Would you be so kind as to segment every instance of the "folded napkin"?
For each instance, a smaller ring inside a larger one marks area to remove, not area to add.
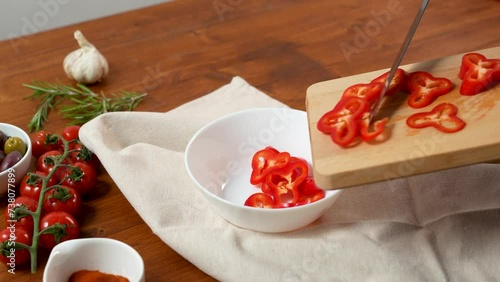
[[[222,281],[500,281],[500,165],[480,164],[346,189],[324,216],[309,226],[297,231],[278,234],[258,233],[233,226],[218,215],[209,205],[187,174],[183,161],[185,147],[194,133],[209,121],[231,112],[254,107],[286,107],[281,103],[272,99],[245,82],[242,78],[235,77],[230,83],[205,96],[165,113],[137,112],[122,112],[105,114],[82,126],[80,134],[81,141],[98,155],[103,165],[124,195],[155,234],[173,249],[207,274]]]

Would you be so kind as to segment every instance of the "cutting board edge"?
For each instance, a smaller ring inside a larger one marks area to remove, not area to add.
[[[349,188],[361,185],[379,182],[433,172],[482,163],[495,162],[500,160],[500,142],[486,147],[476,148],[472,151],[466,151],[458,152],[454,156],[453,165],[446,164],[432,161],[435,159],[440,159],[441,155],[434,155],[426,160],[434,165],[427,166],[411,165],[419,160],[415,159],[409,159],[405,162],[395,162],[388,164],[382,164],[377,166],[367,167],[353,171],[341,172],[332,177],[334,174],[327,174],[319,172],[313,162],[313,176],[317,185],[325,190],[332,190]],[[371,171],[370,175],[374,174],[373,171],[380,171],[374,175],[382,176],[370,179],[361,177],[368,171]],[[406,173],[400,171],[399,167],[402,163],[406,170],[409,166],[413,166],[413,171]],[[464,157],[473,154],[475,158]],[[349,177],[356,174],[356,177]]]

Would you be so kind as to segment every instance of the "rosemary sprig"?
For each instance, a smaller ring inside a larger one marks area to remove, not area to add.
[[[105,96],[104,93],[97,94],[83,84],[78,84],[74,87],[70,85],[54,84],[43,82],[35,82],[32,84],[24,84],[22,85],[34,91],[27,98],[40,100],[40,105],[28,125],[29,132],[41,130],[45,122],[48,122],[48,116],[51,110],[55,109],[58,103],[64,100],[68,100],[73,103],[62,105],[59,110],[62,114],[64,118],[72,120],[68,124],[76,124],[80,125],[96,117],[102,113],[120,111],[131,111],[142,101],[147,94],[142,93],[122,91],[120,95],[114,94],[109,97]]]
[[[123,91],[120,96],[113,94],[113,97],[109,98],[102,94],[99,96],[87,96],[82,99],[70,98],[70,100],[75,104],[61,106],[60,111],[63,115],[63,117],[72,120],[71,124],[82,124],[92,119],[102,113],[120,111],[130,111],[138,105],[147,94],[142,94],[138,95],[137,93]]]

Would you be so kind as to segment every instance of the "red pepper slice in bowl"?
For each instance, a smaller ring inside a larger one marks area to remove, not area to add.
[[[270,195],[263,193],[256,193],[254,194],[253,194],[246,200],[244,204],[245,206],[261,208],[274,208],[275,204],[273,199]]]
[[[303,205],[310,203],[315,202],[325,197],[325,191],[321,189],[316,185],[314,180],[313,177],[309,176],[300,184],[299,188],[299,192],[300,196],[299,200],[296,205],[298,206]]]
[[[459,74],[459,76],[462,81],[460,88],[460,94],[470,96],[475,95],[484,91],[495,83],[500,82],[500,59],[487,59],[484,55],[477,53],[468,53],[463,56]]]
[[[422,128],[432,126],[441,131],[447,133],[451,133],[459,131],[465,127],[466,123],[461,119],[457,115],[458,109],[455,105],[448,103],[441,103],[435,107],[429,112],[425,112],[417,113],[412,115],[407,118],[406,122],[409,127],[416,128]]]
[[[279,170],[273,171],[269,173],[266,179],[267,184],[273,193],[275,205],[278,207],[282,207],[288,205],[294,205],[300,200],[299,186],[308,176],[308,164],[301,160],[295,157],[291,157],[290,163],[285,167]]]
[[[252,159],[252,171],[250,179],[250,184],[256,185],[263,182],[266,176],[271,172],[282,168],[286,166],[290,161],[290,154],[287,152],[279,152],[275,149],[271,147],[267,147],[255,153]]]
[[[408,99],[408,105],[413,108],[421,108],[425,107],[429,105],[438,97],[445,94],[449,93],[453,87],[453,83],[449,79],[445,78],[438,78],[431,75],[429,72],[418,71],[408,74],[408,88],[410,92]]]

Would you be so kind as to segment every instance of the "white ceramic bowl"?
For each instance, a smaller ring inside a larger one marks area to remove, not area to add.
[[[25,154],[21,160],[11,168],[15,171],[13,176],[11,173],[9,176],[9,170],[4,171],[0,173],[0,196],[5,195],[8,191],[9,183],[17,185],[19,183],[29,170],[32,159],[32,147],[30,138],[26,132],[18,127],[10,124],[4,123],[0,123],[0,130],[5,134],[10,137],[16,136],[20,138],[25,142],[27,146],[27,150]]]
[[[306,112],[287,108],[257,108],[233,113],[213,121],[202,128],[194,135],[188,144],[185,155],[185,163],[188,173],[203,194],[218,213],[229,222],[239,227],[256,231],[274,233],[292,231],[308,225],[320,217],[325,211],[329,209],[340,194],[340,190],[334,190],[326,191],[325,198],[316,202],[296,207],[276,209],[265,209],[244,206],[244,202],[250,195],[260,191],[250,183],[251,160],[254,153],[267,146],[271,146],[280,151],[288,151],[291,155],[307,160],[311,168],[311,155],[307,117]]]
[[[65,241],[57,245],[52,249],[43,274],[43,282],[67,282],[73,273],[80,270],[97,270],[101,272],[115,275],[119,275],[129,279],[130,282],[145,282],[144,264],[142,258],[134,248],[118,240],[106,238],[83,238]]]

